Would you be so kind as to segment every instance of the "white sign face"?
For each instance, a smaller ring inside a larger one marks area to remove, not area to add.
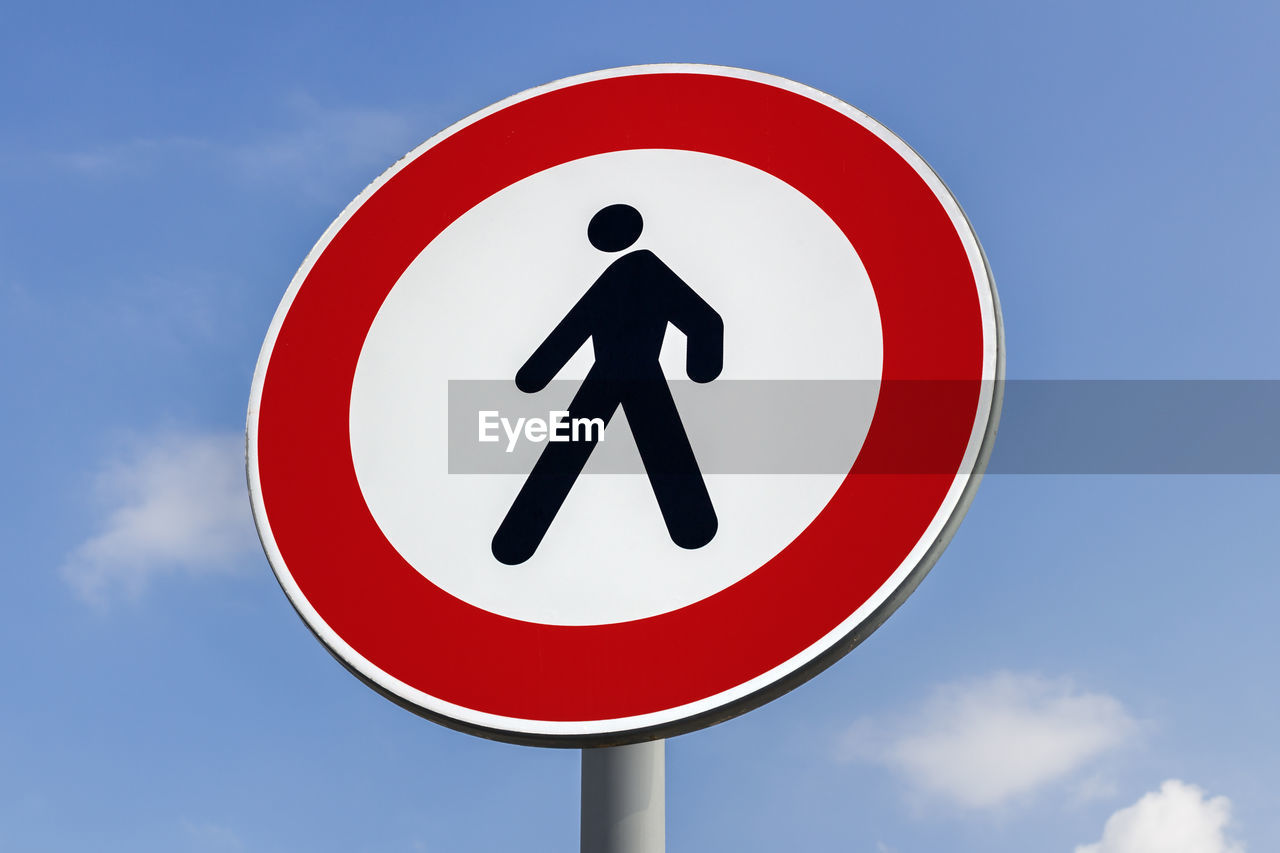
[[[635,452],[624,411],[617,414],[534,555],[516,571],[494,559],[487,545],[526,477],[450,475],[442,449],[449,442],[445,393],[449,380],[510,378],[546,335],[618,256],[599,252],[588,242],[585,226],[595,212],[622,198],[644,213],[644,229],[635,247],[651,250],[722,314],[725,326],[723,370],[716,380],[878,380],[881,370],[880,327],[873,289],[849,241],[814,202],[765,172],[725,158],[683,150],[620,151],[579,159],[535,174],[487,198],[451,224],[407,268],[383,303],[361,349],[351,396],[351,452],[362,493],[377,524],[398,552],[430,581],[470,604],[514,619],[571,626],[623,622],[675,610],[727,588],[779,552],[807,527],[843,481],[842,472],[791,476],[736,474],[706,476],[720,525],[712,543],[694,550],[673,547],[645,476],[597,473],[612,452]],[[685,336],[672,327],[662,344],[661,363],[667,377],[684,378]],[[843,471],[851,467],[875,409],[872,398],[848,429]],[[590,342],[579,350],[557,378],[582,380],[594,361]],[[572,389],[552,388],[542,412],[567,407]],[[780,414],[762,410],[756,417],[761,428],[770,428]]]
[[[916,586],[955,529],[976,485],[998,414],[1000,331],[993,287],[977,242],[955,201],[915,152],[858,110],[799,84],[753,72],[703,66],[648,66],[598,72],[529,91],[468,118],[414,150],[364,192],[328,230],[296,276],[275,318],[258,366],[248,421],[249,476],[256,521],[273,568],[304,621],[349,668],[389,698],[451,727],[515,742],[598,745],[684,732],[747,710],[799,683],[860,641]]]

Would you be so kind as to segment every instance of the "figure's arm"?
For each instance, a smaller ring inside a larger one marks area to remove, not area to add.
[[[670,322],[687,336],[686,371],[689,378],[695,382],[704,383],[714,380],[722,371],[724,325],[721,316],[675,273],[662,264],[668,275],[667,296]]]
[[[595,287],[587,291],[553,330],[519,370],[515,376],[517,387],[523,392],[534,393],[543,389],[575,354],[591,334],[589,306]]]

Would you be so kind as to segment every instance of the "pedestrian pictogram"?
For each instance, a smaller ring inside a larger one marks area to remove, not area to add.
[[[396,703],[448,726],[503,741],[578,746],[617,744],[684,732],[740,714],[800,684],[861,641],[918,585],[956,529],[976,489],[998,422],[1003,353],[996,295],[979,243],[954,197],[916,152],[861,111],[809,87],[756,72],[695,64],[608,69],[532,89],[470,116],[414,149],[365,190],[325,232],[293,279],[271,324],[254,379],[247,429],[248,472],[255,517],[272,568],[301,619],[347,668]]]
[[[712,382],[721,371],[723,354],[723,323],[721,317],[651,251],[636,250],[613,262],[543,342],[515,376],[519,389],[531,393],[541,391],[589,338],[594,344],[595,362],[567,409],[569,418],[598,419],[606,425],[620,405],[625,412],[672,542],[684,548],[700,548],[714,537],[717,526],[715,511],[658,359],[669,323],[688,337],[687,374],[694,382]],[[548,444],[493,539],[492,552],[501,563],[520,564],[533,554],[596,445],[594,437],[584,441]],[[643,215],[627,204],[614,204],[600,210],[591,220],[587,234],[592,245],[603,252],[621,252],[632,246],[643,231]]]

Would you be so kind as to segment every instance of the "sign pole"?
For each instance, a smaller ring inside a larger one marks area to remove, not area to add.
[[[629,745],[583,749],[581,768],[581,853],[665,853],[665,739]]]

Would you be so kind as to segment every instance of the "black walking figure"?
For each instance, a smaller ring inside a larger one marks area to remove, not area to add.
[[[570,420],[599,418],[606,425],[620,404],[623,408],[671,539],[682,548],[696,549],[710,542],[718,528],[717,516],[658,359],[669,322],[687,336],[686,372],[694,382],[709,383],[721,373],[723,354],[723,321],[719,315],[652,252],[638,249],[615,260],[570,310],[516,374],[517,387],[528,394],[542,390],[590,337],[596,360],[568,408]],[[583,440],[548,443],[494,537],[491,551],[502,564],[517,565],[531,558],[596,445],[600,430],[587,430]],[[640,213],[629,205],[615,204],[598,211],[589,223],[587,236],[592,245],[604,252],[621,252],[636,242],[644,226]]]

